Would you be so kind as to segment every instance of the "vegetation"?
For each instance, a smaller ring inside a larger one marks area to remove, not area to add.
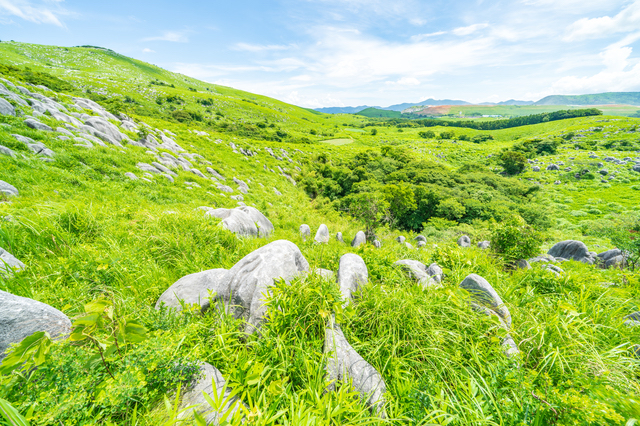
[[[640,199],[639,174],[633,170],[633,153],[621,149],[638,143],[638,119],[593,114],[493,130],[438,125],[413,127],[398,121],[316,113],[268,98],[194,80],[105,50],[0,43],[3,61],[66,81],[73,88],[55,94],[57,101],[68,104],[73,96],[83,96],[149,125],[136,132],[123,131],[134,141],[162,128],[192,155],[193,166],[203,171],[210,166],[226,177],[230,186],[234,176],[250,184],[243,202],[261,210],[276,227],[270,239],[239,239],[202,214],[200,206],[233,208],[237,201],[220,193],[214,181],[179,169],[173,183],[161,176],[130,181],[123,173],[142,174],[135,164],[156,162],[157,156],[133,145],[86,148],[25,126],[21,117],[0,116],[0,143],[18,152],[16,157],[0,155],[0,179],[18,187],[20,196],[0,200],[0,245],[28,266],[13,277],[0,276],[0,290],[42,301],[62,311],[75,321],[72,340],[52,340],[42,332],[18,344],[0,366],[0,420],[35,425],[177,425],[179,397],[193,379],[201,361],[215,365],[247,407],[246,423],[260,425],[429,425],[630,425],[640,419],[640,371],[633,345],[640,343],[640,330],[623,324],[625,316],[640,309],[640,279],[636,269],[600,269],[574,261],[563,262],[560,277],[534,263],[529,270],[513,269],[516,260],[543,253],[559,240],[579,239],[598,252],[617,247],[636,254]],[[314,275],[276,284],[268,296],[269,318],[259,336],[242,333],[242,322],[215,307],[203,313],[186,307],[181,314],[154,309],[158,296],[184,275],[214,268],[228,268],[259,247],[279,238],[293,241],[312,267],[337,271],[341,255],[356,252],[366,263],[370,279],[345,308],[336,283]],[[326,393],[324,327],[333,313],[353,348],[380,372],[386,383],[387,419],[375,417],[347,382]],[[515,358],[505,357],[499,344],[505,333],[494,317],[475,313],[459,283],[472,272],[488,279],[512,313],[511,335],[521,351]],[[327,245],[302,240],[298,229],[303,222],[315,229],[322,223],[348,240],[362,229],[383,243],[378,250],[369,244],[353,248],[332,238]],[[401,258],[439,264],[445,272],[441,286],[422,287],[393,264]],[[11,134],[31,137],[55,151],[55,162],[42,161]],[[491,250],[458,247],[455,242],[461,234],[491,242]],[[427,246],[413,251],[393,241],[400,233],[410,241],[420,232]],[[533,172],[526,160],[565,165],[558,171]],[[22,77],[9,69],[1,77],[22,85]],[[63,125],[47,115],[38,118],[55,128]],[[29,85],[29,89],[51,97],[52,93]],[[188,418],[181,424],[199,424]]]

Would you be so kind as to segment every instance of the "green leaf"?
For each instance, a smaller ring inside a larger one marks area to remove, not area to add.
[[[97,314],[100,315],[105,312],[105,308],[113,306],[112,305],[111,301],[104,299],[97,299],[85,305],[85,312],[93,314]]]
[[[20,367],[25,370],[27,370],[34,366],[42,365],[45,362],[52,343],[48,332],[40,331],[24,338],[5,358],[0,366],[0,374],[8,374],[16,369]]]
[[[12,426],[30,426],[29,422],[6,400],[0,398],[0,413],[5,420]]]

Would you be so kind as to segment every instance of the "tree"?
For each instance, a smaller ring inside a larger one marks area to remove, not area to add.
[[[523,172],[526,166],[527,160],[525,156],[522,153],[514,151],[505,151],[500,155],[499,160],[499,164],[504,168],[505,172],[509,175],[514,175]]]
[[[377,135],[378,129],[377,131],[377,127],[376,129],[375,127],[371,129],[371,135],[373,136]]]
[[[421,131],[417,134],[422,138],[427,139],[431,139],[435,138],[435,132],[432,130],[428,130],[426,131]]]
[[[342,200],[342,209],[355,218],[360,220],[364,223],[366,236],[368,241],[372,241],[375,237],[376,229],[385,224],[391,223],[393,219],[389,204],[379,193],[364,192],[349,195]]]
[[[538,254],[543,240],[541,234],[527,224],[521,216],[513,216],[501,224],[496,226],[493,230],[491,237],[491,246],[492,250],[503,257],[506,262],[512,265],[519,260],[529,258]]]

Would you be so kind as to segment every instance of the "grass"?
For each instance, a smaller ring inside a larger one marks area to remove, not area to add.
[[[487,165],[499,173],[494,156],[522,138],[555,138],[570,132],[586,136],[563,142],[557,154],[537,158],[546,164],[561,161],[575,170],[613,155],[636,157],[636,152],[606,146],[612,140],[636,142],[640,134],[631,130],[640,120],[613,116],[583,118],[483,133],[471,129],[453,129],[457,136],[490,133],[495,139],[482,144],[458,140],[420,139],[418,131],[382,125],[379,121],[339,114],[336,117],[312,112],[260,96],[190,79],[103,50],[0,43],[4,61],[24,66],[25,64],[69,80],[80,89],[105,87],[115,97],[130,93],[140,101],[140,108],[155,108],[155,93],[178,94],[196,108],[195,98],[214,99],[225,120],[242,119],[261,124],[265,119],[296,135],[307,135],[312,143],[265,141],[194,123],[176,123],[162,114],[131,114],[155,128],[168,129],[189,153],[198,153],[226,178],[248,181],[247,205],[254,205],[274,223],[275,234],[267,240],[239,239],[205,218],[198,206],[234,208],[236,202],[215,189],[214,182],[180,170],[174,184],[158,176],[150,183],[125,179],[124,172],[141,174],[135,163],[156,161],[146,149],[129,146],[84,149],[53,135],[28,129],[19,118],[0,117],[0,144],[12,144],[14,132],[42,141],[56,153],[56,162],[45,163],[23,149],[16,158],[0,156],[0,178],[19,188],[20,196],[0,202],[0,216],[14,219],[0,222],[0,245],[26,264],[27,269],[11,278],[0,277],[0,289],[49,304],[73,317],[83,313],[85,303],[106,296],[114,301],[118,315],[139,318],[152,337],[129,352],[124,361],[114,361],[114,379],[101,366],[86,367],[90,349],[59,341],[49,359],[29,380],[19,379],[0,385],[0,398],[10,401],[22,414],[30,412],[31,425],[83,424],[138,425],[172,424],[162,399],[186,382],[194,362],[207,361],[221,371],[249,407],[249,423],[258,425],[624,425],[629,419],[640,418],[638,365],[629,348],[640,341],[640,330],[622,325],[623,316],[640,309],[640,279],[636,271],[601,270],[572,261],[561,264],[566,273],[558,277],[536,266],[527,271],[506,269],[501,258],[477,248],[461,249],[454,243],[462,232],[476,240],[487,238],[490,223],[458,224],[445,229],[426,228],[427,248],[411,251],[393,240],[401,233],[389,228],[380,229],[381,250],[368,245],[355,249],[332,238],[326,246],[303,241],[297,232],[303,222],[311,226],[312,232],[325,222],[332,233],[341,231],[348,242],[364,225],[335,209],[324,199],[311,200],[277,170],[296,176],[296,169],[326,153],[328,159],[350,158],[385,145],[403,145],[413,157],[431,159],[453,169],[467,163]],[[340,256],[354,251],[364,259],[371,278],[347,309],[342,309],[336,284],[312,275],[272,289],[269,319],[260,337],[243,335],[239,322],[215,309],[201,315],[186,311],[178,316],[153,309],[158,296],[183,275],[214,268],[229,268],[254,250],[276,239],[287,239],[297,244],[312,268],[338,269]],[[617,177],[611,183],[575,179],[570,172],[526,172],[514,178],[541,183],[541,200],[554,213],[545,249],[561,239],[583,239],[592,250],[603,251],[612,246],[604,230],[613,217],[638,215],[640,176],[625,166],[604,163]],[[346,382],[335,393],[325,393],[324,321],[335,310],[349,343],[382,374],[387,386],[387,421],[374,417]],[[512,360],[502,354],[499,344],[504,332],[492,318],[475,314],[458,285],[470,272],[484,276],[496,288],[513,316],[512,334],[522,353]],[[438,262],[446,273],[441,288],[421,288],[392,263],[400,259]],[[293,163],[275,159],[264,149],[286,150]],[[257,153],[253,158],[234,153],[229,142]],[[157,78],[176,87],[147,85]],[[360,125],[376,124],[377,136]],[[188,131],[196,128],[210,133],[200,137]],[[588,151],[598,152],[600,160],[588,159]],[[195,160],[194,167],[204,170],[209,165]],[[437,134],[451,128],[445,126],[433,129]],[[189,189],[185,182],[196,182],[200,186]],[[575,143],[591,145],[575,150]]]

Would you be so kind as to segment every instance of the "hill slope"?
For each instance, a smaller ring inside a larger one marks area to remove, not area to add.
[[[584,95],[554,95],[548,96],[534,103],[534,105],[605,105],[609,104],[630,105],[640,106],[640,92],[609,92],[605,93]]]

